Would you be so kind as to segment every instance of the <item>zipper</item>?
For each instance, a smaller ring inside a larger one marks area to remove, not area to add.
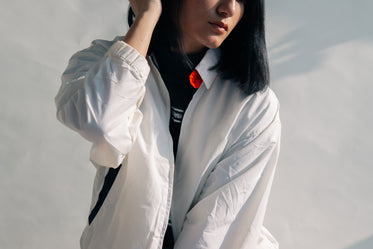
[[[154,77],[161,89],[160,88],[161,93],[166,100],[167,114],[167,124],[169,124],[171,115],[171,111],[170,98],[168,90],[159,72],[159,69],[158,64],[154,55],[152,54],[150,57],[149,63]],[[174,164],[170,166],[169,178],[169,182],[167,200],[167,207],[166,218],[162,226],[162,231],[161,233],[162,235],[158,249],[162,248],[165,235],[169,222],[172,203],[173,188],[174,172]],[[173,144],[171,148],[173,152]],[[169,140],[172,142],[172,139]],[[170,133],[169,136],[171,136]]]
[[[180,148],[181,141],[183,140],[183,136],[184,132],[183,131],[185,126],[189,126],[190,118],[188,118],[193,112],[197,107],[200,100],[204,92],[207,90],[205,85],[203,83],[197,90],[194,94],[185,111],[181,125],[179,138],[178,145],[178,150],[176,155],[176,159],[174,156],[174,163],[176,163],[179,154],[178,152]],[[167,109],[168,125],[170,121],[171,111],[170,98],[168,90],[159,72],[159,69],[157,61],[154,55],[150,55],[151,60],[149,60],[152,71],[154,73],[154,77],[160,87],[161,92],[165,96],[167,105]],[[172,197],[174,177],[174,165],[170,170],[170,181],[171,187],[169,192],[168,201],[170,205],[168,208],[168,219],[170,218],[172,214]],[[162,232],[163,236],[161,240],[163,244],[164,237],[168,224],[168,220],[163,226]],[[186,123],[185,120],[186,116],[188,119]],[[162,244],[158,247],[161,248]]]

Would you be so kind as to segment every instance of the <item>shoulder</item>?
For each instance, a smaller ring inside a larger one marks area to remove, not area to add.
[[[247,101],[245,105],[244,111],[245,111],[250,115],[254,115],[254,116],[258,115],[263,116],[262,119],[265,118],[269,118],[271,121],[279,112],[280,104],[278,99],[277,97],[271,88],[268,87],[262,91],[257,92],[247,97]]]
[[[70,80],[82,75],[90,70],[94,65],[98,65],[102,58],[115,58],[117,63],[116,65],[119,67],[126,65],[134,71],[141,78],[146,79],[149,71],[148,64],[147,60],[142,56],[133,48],[124,42],[122,36],[118,36],[111,40],[107,40],[97,39],[91,42],[91,45],[87,48],[79,51],[72,55],[69,61],[66,69],[63,74],[63,80]]]
[[[260,137],[265,137],[266,143],[276,142],[279,140],[281,131],[281,125],[279,112],[280,106],[279,100],[273,91],[268,86],[265,90],[257,92],[243,98],[241,109],[234,126],[231,131],[231,142],[232,144],[242,140],[253,141]]]
[[[264,90],[248,95],[241,90],[238,83],[232,80],[222,78],[219,73],[211,85],[208,95],[211,96],[211,106],[225,106],[221,108],[225,114],[223,119],[227,121],[231,120],[228,125],[231,127],[231,133],[235,138],[245,132],[258,133],[274,122],[280,123],[279,114],[280,104],[276,95],[270,87],[266,87]]]
[[[95,55],[99,56],[103,56],[116,42],[121,40],[121,38],[119,35],[112,40],[110,40],[96,39],[92,41],[89,47],[79,51],[74,54],[71,59],[79,57],[89,56],[93,56]]]
[[[119,41],[123,40],[123,36],[117,36],[112,40],[96,39],[91,42],[91,44],[90,48],[94,48],[100,50],[106,51],[115,43]]]
[[[243,109],[242,117],[247,120],[248,124],[248,128],[261,130],[275,122],[280,122],[279,115],[280,104],[277,97],[271,88],[267,87],[265,90],[257,92],[247,97],[247,101]]]

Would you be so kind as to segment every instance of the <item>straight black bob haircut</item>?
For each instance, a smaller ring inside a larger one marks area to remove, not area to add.
[[[260,91],[265,90],[269,83],[269,71],[267,54],[265,36],[265,20],[264,0],[239,0],[244,2],[244,13],[241,20],[226,39],[221,45],[221,55],[219,61],[212,69],[217,69],[221,74],[224,79],[230,79],[237,83],[244,93],[248,95]],[[155,28],[148,53],[150,53],[158,46],[170,46],[183,53],[182,34],[180,26],[179,14],[181,10],[182,0],[162,0],[162,14]],[[130,7],[128,14],[128,24],[131,26],[135,17]]]

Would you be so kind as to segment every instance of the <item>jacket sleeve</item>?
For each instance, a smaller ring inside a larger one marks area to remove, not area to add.
[[[224,153],[221,159],[208,176],[201,193],[195,203],[187,214],[181,231],[176,240],[175,249],[211,249],[215,248],[224,249],[257,249],[261,248],[272,249],[278,248],[278,243],[263,226],[263,220],[272,183],[279,152],[280,142],[280,132],[281,128],[277,106],[275,111],[268,111],[257,116],[256,127],[262,127],[258,129],[247,129]]]
[[[111,42],[100,40],[95,40],[90,47],[74,54],[70,60],[67,68],[62,76],[62,84],[55,99],[57,111],[57,119],[92,143],[90,155],[90,160],[96,165],[111,167],[117,167],[122,161],[131,148],[136,136],[142,117],[139,107],[145,94],[145,83],[150,70],[146,59],[134,49],[122,41]]]

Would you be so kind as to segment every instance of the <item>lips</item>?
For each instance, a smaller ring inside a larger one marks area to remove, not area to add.
[[[209,22],[210,24],[218,26],[220,28],[224,29],[226,32],[228,29],[228,25],[220,21],[216,22]]]

